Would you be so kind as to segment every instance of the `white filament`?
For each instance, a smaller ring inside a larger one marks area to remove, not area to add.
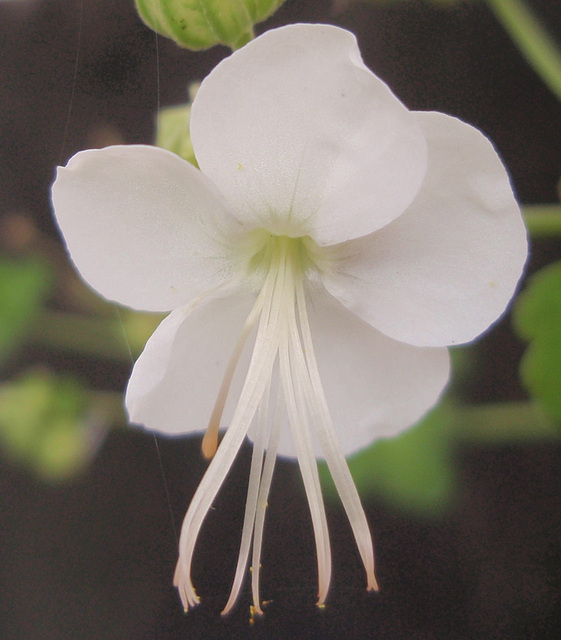
[[[256,434],[254,440],[246,505],[240,550],[234,580],[229,599],[221,614],[227,614],[235,603],[240,591],[247,566],[253,533],[262,473],[264,452],[267,447],[267,430],[268,408],[270,389],[270,382],[258,410]]]
[[[278,280],[284,276],[282,271],[275,272],[271,270],[267,277],[263,286],[263,307],[259,323],[254,349],[243,388],[230,425],[216,453],[194,495],[183,522],[179,545],[179,558],[173,582],[178,588],[185,610],[195,606],[199,601],[190,576],[192,560],[196,541],[204,520],[234,460],[245,437],[271,375],[274,362],[278,348],[278,344],[266,329],[270,325],[277,326],[280,312],[280,300],[272,295]]]
[[[258,615],[262,614],[259,585],[261,562],[261,555],[264,525],[267,503],[275,465],[280,432],[281,414],[281,403],[282,395],[280,387],[277,392],[277,405],[272,419],[270,437],[262,475],[255,520],[252,560],[252,593],[254,610]]]
[[[240,334],[227,366],[223,379],[209,422],[201,447],[205,458],[211,459],[216,452],[218,444],[218,437],[220,422],[231,384],[238,362],[246,342],[263,307],[263,297],[261,294],[257,300],[248,317]]]
[[[311,422],[314,428],[334,482],[349,520],[367,576],[367,590],[378,590],[374,569],[374,555],[371,534],[361,502],[336,434],[323,389],[315,355],[305,304],[305,294],[303,284],[300,280],[296,285],[296,293],[303,347],[299,344],[295,346],[293,353],[297,365],[303,372],[299,377],[306,383],[302,385],[311,418]]]

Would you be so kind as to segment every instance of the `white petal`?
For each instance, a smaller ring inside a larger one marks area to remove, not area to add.
[[[240,294],[223,298],[207,299],[173,312],[163,321],[150,339],[134,367],[127,390],[126,403],[131,421],[168,434],[182,434],[206,429],[228,362],[242,328],[254,302],[253,296]],[[228,425],[240,394],[249,360],[251,346],[251,339],[240,359],[239,366],[233,381],[221,424]]]
[[[274,233],[292,236],[310,235],[320,244],[331,244],[364,235],[383,226],[400,214],[414,198],[426,171],[426,144],[415,119],[383,83],[363,65],[354,35],[333,26],[300,24],[268,31],[219,64],[203,82],[192,105],[191,136],[199,166],[211,178],[234,209],[236,216],[250,227],[263,227]]]
[[[478,131],[454,118],[436,113],[417,113],[416,116],[426,135],[429,147],[429,167],[426,179],[416,199],[401,217],[369,237],[350,242],[341,248],[343,255],[336,272],[325,277],[325,286],[349,308],[388,336],[416,345],[433,346],[467,342],[483,331],[501,315],[512,296],[523,269],[527,254],[526,231],[505,170],[490,142]]]
[[[195,167],[171,153],[152,146],[111,146],[100,150],[89,150],[76,154],[65,168],[59,168],[52,192],[55,214],[72,259],[85,280],[106,298],[139,309],[151,311],[166,311],[186,303],[204,291],[211,289],[230,277],[227,247],[223,239],[234,233],[239,224],[228,212],[225,204],[210,182]]]
[[[338,433],[343,451],[347,455],[370,444],[379,438],[393,436],[413,424],[436,403],[447,382],[449,374],[449,361],[447,348],[420,348],[395,341],[383,335],[361,320],[323,291],[314,295],[308,305],[310,328],[320,374],[334,426]]]

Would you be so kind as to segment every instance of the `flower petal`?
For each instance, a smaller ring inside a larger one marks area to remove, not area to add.
[[[131,421],[166,434],[183,434],[206,429],[230,357],[242,328],[254,302],[253,295],[240,294],[236,296],[217,298],[206,297],[188,306],[173,311],[159,326],[148,342],[143,352],[135,364],[127,389],[126,404]],[[232,383],[223,418],[222,424],[228,424],[240,394],[251,353],[251,341],[248,341]]]
[[[358,318],[325,291],[314,293],[307,307],[313,344],[326,399],[344,454],[350,454],[370,444],[379,438],[393,436],[413,424],[436,403],[448,380],[449,372],[449,359],[447,349],[414,347],[388,338]],[[294,455],[290,440],[281,434],[280,454]]]
[[[345,453],[351,453],[381,437],[390,436],[411,425],[436,402],[448,379],[448,358],[446,349],[428,349],[413,347],[389,339],[356,317],[330,296],[324,293],[315,296],[308,308],[311,328],[320,373],[335,426],[342,435],[342,446]],[[135,365],[127,390],[126,403],[131,421],[170,435],[201,431],[206,428],[230,355],[254,302],[252,295],[240,295],[204,300],[173,312],[164,320],[150,339]],[[242,388],[253,344],[250,338],[242,355],[231,387],[222,422],[225,426],[229,424]],[[284,415],[278,454],[295,458],[294,444]]]
[[[402,213],[418,191],[426,170],[426,148],[424,139],[415,119],[383,83],[363,65],[354,35],[333,26],[300,24],[269,31],[221,62],[203,82],[192,105],[191,136],[199,166],[214,182],[233,208],[235,215],[250,227],[263,227],[274,234],[294,236],[311,235],[318,244],[332,244],[364,235],[382,227]]]
[[[429,147],[429,167],[426,179],[416,199],[402,216],[377,233],[342,245],[337,271],[325,275],[324,283],[328,290],[355,313],[390,337],[421,346],[435,346],[467,342],[478,335],[500,316],[511,298],[522,272],[527,254],[526,231],[505,170],[490,142],[476,129],[454,118],[437,113],[417,113],[416,117],[426,136]]]
[[[209,181],[193,166],[171,153],[154,147],[131,145],[84,151],[75,155],[65,168],[59,168],[52,192],[56,219],[63,233],[71,257],[84,279],[106,298],[134,308],[150,311],[166,311],[186,303],[204,291],[215,287],[231,276],[227,262],[228,250],[223,238],[234,234],[239,225]]]

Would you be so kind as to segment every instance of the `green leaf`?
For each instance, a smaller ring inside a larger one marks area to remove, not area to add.
[[[16,462],[31,469],[42,478],[53,481],[67,478],[83,467],[90,456],[87,436],[84,426],[88,400],[87,392],[76,379],[67,376],[59,377],[41,370],[28,373],[20,379],[4,384],[0,389],[0,440],[3,452]]]
[[[520,370],[521,378],[529,393],[541,403],[545,411],[557,421],[561,421],[561,262],[557,262],[541,270],[530,279],[527,288],[517,299],[514,308],[513,318],[515,327],[520,336],[530,342],[521,363]]]
[[[523,338],[530,340],[557,331],[561,331],[561,262],[556,262],[542,269],[530,278],[526,288],[518,297],[515,304],[513,317],[516,330]]]
[[[448,431],[450,416],[448,409],[441,405],[435,409],[414,427],[393,439],[381,440],[369,448],[357,454],[349,459],[349,466],[359,492],[363,498],[375,495],[385,500],[395,508],[423,517],[434,518],[443,515],[452,505],[456,492],[457,479],[453,462]],[[336,496],[336,491],[328,475],[326,465],[322,463],[322,479],[325,479],[326,493],[332,497]]]
[[[22,342],[31,330],[43,303],[50,290],[53,281],[50,270],[47,264],[34,258],[19,260],[0,258],[0,365],[4,362]]]

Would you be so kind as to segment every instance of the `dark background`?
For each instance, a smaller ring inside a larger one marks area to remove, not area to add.
[[[248,592],[228,619],[220,619],[237,558],[249,457],[244,450],[200,533],[193,574],[203,604],[185,616],[171,582],[176,558],[176,534],[190,499],[204,470],[197,439],[155,441],[150,434],[125,429],[112,432],[89,470],[63,486],[49,486],[0,456],[0,639],[9,640],[148,640],[246,638],[297,639],[301,638],[407,640],[558,639],[561,615],[561,446],[549,444],[465,445],[455,451],[462,487],[457,505],[447,516],[433,521],[410,517],[371,495],[364,499],[376,544],[381,594],[366,594],[363,574],[348,524],[336,504],[328,508],[334,558],[334,579],[326,610],[314,607],[316,584],[315,553],[305,498],[296,466],[279,462],[270,500],[264,550],[263,596],[271,601],[264,619],[248,625]],[[185,101],[187,83],[204,77],[228,51],[219,47],[198,54],[184,51],[147,30],[136,16],[132,0],[40,0],[0,4],[0,212],[26,211],[46,236],[56,237],[48,200],[54,169],[78,150],[111,141],[152,142],[155,107]],[[295,21],[328,22],[349,28],[357,34],[365,62],[388,83],[409,108],[443,110],[478,126],[493,139],[510,171],[522,203],[554,203],[561,170],[561,105],[530,69],[482,2],[463,2],[440,8],[421,1],[384,6],[354,3],[335,13],[328,2],[289,1],[259,30]],[[474,402],[523,398],[514,370],[522,348],[512,336],[507,317],[481,344],[484,364],[467,394]],[[12,374],[32,363],[46,361],[55,369],[76,371],[94,387],[120,389],[126,383],[128,369],[29,349],[12,367]],[[532,5],[561,45],[561,7],[558,1],[532,0]],[[529,272],[560,256],[559,242],[535,243]]]

